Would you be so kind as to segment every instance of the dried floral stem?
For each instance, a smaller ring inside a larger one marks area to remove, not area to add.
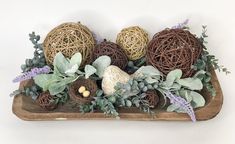
[[[34,68],[29,71],[24,73],[21,75],[17,77],[13,80],[14,83],[19,82],[30,79],[40,74],[48,74],[51,70],[52,69],[48,66],[44,66],[43,68]]]
[[[166,97],[169,98],[171,103],[176,105],[183,109],[186,113],[187,112],[193,122],[196,122],[196,119],[193,108],[190,104],[189,102],[188,102],[183,98],[179,96],[177,96],[168,91],[164,92]]]

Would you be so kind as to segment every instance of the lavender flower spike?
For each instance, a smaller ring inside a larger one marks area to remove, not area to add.
[[[169,98],[171,103],[176,105],[178,106],[187,112],[193,122],[196,122],[196,119],[195,114],[193,108],[190,104],[189,102],[188,102],[183,98],[179,96],[177,96],[173,94],[169,91],[167,92],[165,92],[166,97],[167,97]]]
[[[179,23],[176,25],[171,28],[173,29],[181,29],[187,26],[187,25],[189,21],[189,19],[186,19],[184,22],[180,23]]]
[[[43,68],[34,68],[29,71],[24,73],[21,75],[16,77],[13,81],[15,83],[30,79],[40,74],[46,74],[50,72],[51,70],[52,69],[48,66],[44,66]]]

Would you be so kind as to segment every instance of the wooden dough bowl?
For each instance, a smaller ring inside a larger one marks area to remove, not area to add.
[[[97,119],[101,120],[105,120],[116,119],[112,117],[106,116],[101,112],[88,113],[84,114],[80,113],[77,109],[72,108],[70,102],[62,106],[59,106],[56,110],[52,111],[46,111],[41,108],[30,98],[22,95],[19,95],[14,98],[13,103],[13,113],[18,117],[23,120],[32,121],[39,121],[62,120],[97,120]],[[163,111],[165,110],[154,109],[155,113],[151,115],[141,112],[137,109],[133,108],[127,109],[120,109],[119,112],[121,120],[156,121],[191,121],[190,117],[186,114],[182,113],[169,112]],[[203,107],[195,110],[196,118],[199,121],[208,120],[213,118],[220,112],[223,102],[223,96],[221,88],[215,72],[212,70],[212,83],[215,88],[217,92],[215,97],[210,96],[210,92],[203,90],[201,94],[205,97],[206,101],[206,105]],[[20,88],[22,88],[26,85],[30,85],[30,81],[25,81],[20,84]]]

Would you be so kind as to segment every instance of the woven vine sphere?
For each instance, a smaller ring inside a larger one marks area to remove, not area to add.
[[[52,64],[56,53],[61,52],[67,57],[70,58],[76,53],[79,52],[81,53],[83,58],[82,65],[84,65],[91,62],[92,58],[92,54],[94,49],[95,43],[95,41],[91,32],[87,27],[79,23],[74,23],[70,22],[72,23],[65,23],[60,25],[55,28],[50,32],[48,34],[44,41],[43,45],[44,49],[44,53],[48,64]]]
[[[123,48],[127,56],[130,60],[136,60],[144,56],[145,56],[146,52],[146,48],[149,40],[148,38],[148,34],[141,28],[137,26],[132,26],[134,27],[125,28],[119,33],[116,40],[117,44],[121,46],[121,48]]]
[[[121,49],[119,45],[115,44],[115,43],[104,40],[104,41],[97,45],[95,48],[93,55],[94,56],[94,60],[103,55],[106,55],[110,57],[112,61],[112,63],[110,64],[117,66],[122,69],[123,69],[127,66],[128,60],[128,59],[123,49]]]
[[[146,57],[147,61],[147,64],[149,64],[160,70],[164,75],[166,75],[171,71],[175,69],[181,69],[183,73],[183,77],[187,77],[191,76],[194,72],[192,68],[191,67],[196,61],[199,57],[202,51],[202,46],[198,39],[192,34],[189,31],[181,29],[166,29],[156,34],[155,34],[153,38],[148,45]]]
[[[39,106],[44,109],[50,111],[56,109],[58,105],[56,104],[53,96],[47,91],[48,92],[44,92],[39,95],[36,101]]]
[[[160,100],[158,95],[156,91],[154,90],[148,90],[145,94],[147,95],[143,98],[148,101],[151,108],[154,108],[158,105],[159,101]]]

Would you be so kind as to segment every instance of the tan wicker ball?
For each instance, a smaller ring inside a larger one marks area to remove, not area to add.
[[[118,35],[116,41],[117,44],[123,48],[126,54],[130,60],[136,60],[144,56],[145,56],[146,50],[147,45],[149,40],[148,35],[143,29],[137,26],[133,26],[133,27],[124,28]]]
[[[70,97],[73,101],[77,103],[84,104],[91,102],[93,99],[93,98],[96,94],[97,88],[98,90],[96,82],[90,79],[80,78],[79,79],[72,83],[69,88],[69,92],[68,92]],[[90,92],[90,96],[88,97],[83,97],[78,91],[81,86],[83,86]]]
[[[56,53],[61,52],[67,57],[70,58],[77,52],[81,53],[83,57],[82,66],[91,62],[92,60],[92,54],[94,49],[95,43],[95,41],[91,32],[87,27],[79,23],[75,23],[71,22],[69,23],[65,23],[58,26],[48,33],[47,37],[45,39],[43,44],[45,57],[47,61],[48,64],[52,64]]]
[[[192,34],[187,30],[181,29],[166,29],[156,34],[155,35],[148,45],[146,57],[147,63],[153,66],[161,71],[164,75],[166,75],[171,71],[175,69],[181,69],[183,73],[183,77],[189,77],[193,75],[194,71],[191,67],[197,60],[200,56],[202,51],[202,46],[199,40]]]

